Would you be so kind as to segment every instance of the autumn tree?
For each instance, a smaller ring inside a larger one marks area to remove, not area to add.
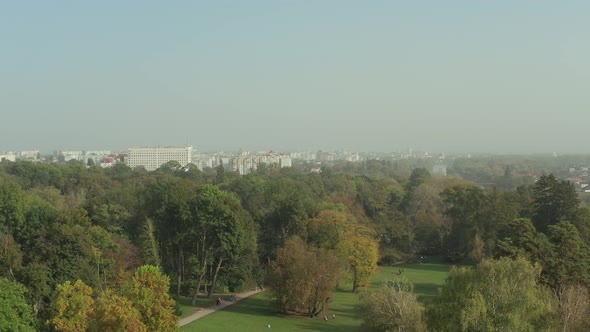
[[[379,256],[379,247],[375,233],[372,229],[357,222],[351,214],[335,210],[323,210],[314,218],[309,221],[308,232],[308,238],[310,243],[320,248],[331,250],[335,250],[336,255],[344,262],[344,266],[350,280],[353,284],[353,292],[357,291],[359,287],[365,286],[376,269]]]
[[[92,319],[92,325],[89,329],[90,331],[105,332],[121,332],[125,331],[136,332],[146,332],[147,328],[141,320],[141,315],[139,311],[130,300],[122,296],[118,295],[111,290],[107,290],[100,295],[94,304]]]
[[[361,311],[364,318],[363,328],[373,331],[391,331],[396,330],[402,332],[418,332],[426,330],[424,319],[424,308],[418,303],[416,294],[413,291],[413,285],[406,279],[395,279],[383,283],[380,287],[366,291],[361,293]]]
[[[280,310],[285,312],[289,311],[302,312],[311,317],[315,316],[325,311],[332,297],[332,292],[338,279],[339,261],[334,254],[327,250],[313,247],[308,245],[300,237],[295,237],[286,241],[284,247],[278,249],[276,260],[271,263],[269,275],[266,282],[270,287],[270,293],[274,302]]]
[[[56,313],[54,317],[50,322],[58,332],[70,332],[85,331],[89,329],[91,321],[91,316],[93,312],[93,307],[94,301],[92,297],[93,290],[82,281],[78,280],[73,284],[69,281],[57,286],[57,296],[54,303]]]
[[[123,294],[141,314],[141,321],[145,326],[148,331],[161,331],[165,332],[178,330],[178,323],[174,311],[175,302],[170,297],[168,292],[170,282],[169,277],[163,274],[158,267],[145,265],[138,268],[130,282],[123,288]]]
[[[361,287],[366,286],[377,267],[377,263],[379,256],[379,252],[378,243],[373,236],[374,232],[369,228],[357,225],[354,230],[345,234],[343,240],[339,243],[338,251],[345,259],[347,266],[347,270],[349,273],[349,277],[353,284],[352,292],[356,292]]]

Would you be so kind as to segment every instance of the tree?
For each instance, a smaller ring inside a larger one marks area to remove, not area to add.
[[[329,250],[335,250],[336,255],[340,257],[345,264],[345,268],[348,273],[350,279],[353,283],[353,292],[357,291],[359,287],[365,286],[376,269],[379,256],[379,248],[374,231],[368,227],[359,224],[350,213],[333,210],[322,210],[317,216],[309,221],[308,232],[308,236],[309,242],[317,247]]]
[[[577,212],[577,208],[579,204],[579,200],[573,184],[568,181],[559,181],[553,174],[541,176],[537,182],[533,185],[533,208],[534,206],[533,222],[537,230],[544,233],[547,232],[549,226],[564,220],[575,222],[575,217]]]
[[[332,291],[338,279],[339,261],[330,251],[309,246],[300,237],[293,237],[285,242],[284,247],[278,250],[276,260],[271,263],[267,283],[270,287],[269,291],[277,307],[284,312],[292,311],[299,312],[304,312],[311,317],[318,315],[326,309],[332,297]]]
[[[550,291],[538,284],[536,280],[538,273],[529,262],[522,258],[513,259],[507,258],[502,258],[498,260],[483,260],[476,268],[466,267],[453,267],[445,284],[435,301],[427,307],[428,329],[436,331],[533,331],[546,330],[553,325],[557,306],[557,301]]]
[[[512,258],[516,258],[520,256],[524,257],[532,262],[536,262],[541,258],[543,250],[542,243],[539,239],[535,229],[530,219],[524,218],[517,218],[508,223],[507,233],[506,237],[499,241],[496,249],[497,253],[497,256],[507,256]]]
[[[221,158],[219,161],[219,164],[216,168],[216,173],[215,184],[221,184],[225,182],[225,170],[223,165],[223,161]]]
[[[12,235],[18,235],[25,221],[26,201],[26,196],[21,188],[18,184],[0,179],[0,230]]]
[[[146,332],[147,328],[141,320],[141,314],[130,300],[116,294],[112,291],[107,290],[100,295],[94,305],[93,318],[93,326],[88,330],[100,332],[123,332],[127,331],[138,332]]]
[[[193,306],[196,300],[198,292],[206,275],[210,270],[210,286],[207,297],[211,297],[217,282],[221,268],[230,263],[238,263],[242,259],[246,259],[245,252],[249,250],[256,252],[255,236],[250,236],[254,229],[251,220],[246,211],[242,208],[238,199],[233,193],[224,192],[215,186],[205,185],[199,189],[195,198],[191,203],[191,222],[185,231],[191,235],[191,252],[196,260],[195,272],[198,280],[193,296]]]
[[[91,296],[93,292],[92,288],[88,286],[81,280],[77,280],[73,285],[69,280],[57,287],[57,296],[54,302],[54,306],[56,311],[55,317],[49,321],[54,326],[57,331],[64,332],[71,332],[84,331],[88,330],[91,325],[91,316],[93,312],[93,305],[94,301]]]
[[[25,297],[26,288],[21,284],[9,280],[5,278],[0,278],[0,331],[17,331],[22,332],[35,331],[34,324],[34,318],[31,309],[26,302]]]
[[[473,244],[477,234],[483,233],[482,218],[482,213],[485,208],[486,200],[485,194],[483,190],[476,186],[471,184],[453,185],[445,190],[440,194],[446,207],[445,214],[452,222],[449,233],[445,239],[445,245],[447,252],[447,258],[456,261],[467,258],[474,248]]]
[[[344,239],[340,242],[338,250],[345,259],[351,280],[353,283],[353,287],[352,291],[355,292],[359,289],[357,288],[366,286],[377,267],[377,263],[379,256],[378,242],[372,237],[373,231],[365,227],[357,225],[353,231],[345,234]]]
[[[588,314],[590,307],[588,292],[587,288],[580,285],[569,285],[564,287],[561,293],[558,310],[561,320],[561,327],[563,332],[570,331],[588,331],[590,328],[590,319],[588,318]]]
[[[563,287],[567,285],[573,285],[577,284],[588,285],[590,282],[590,257],[588,247],[583,243],[575,226],[569,222],[563,221],[555,225],[550,225],[548,228],[549,235],[548,237],[549,243],[540,260],[543,266],[543,270],[541,276],[543,281],[557,292],[559,296]]]
[[[142,321],[148,331],[161,331],[165,332],[178,330],[178,323],[174,311],[175,302],[170,297],[168,293],[170,281],[168,276],[164,275],[157,266],[145,265],[138,268],[133,277],[130,283],[125,286],[123,290],[123,295],[132,302],[134,307],[140,312]]]
[[[416,294],[413,291],[413,286],[407,279],[397,279],[389,281],[383,283],[379,288],[361,293],[361,309],[364,319],[363,327],[373,331],[389,331],[396,330],[402,332],[417,332],[426,330],[423,316],[424,312],[424,308],[418,303]]]

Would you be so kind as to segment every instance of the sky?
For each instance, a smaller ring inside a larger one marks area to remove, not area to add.
[[[197,150],[256,150],[337,149],[386,152],[409,148],[437,152],[533,153],[590,153],[590,1],[393,1],[298,0],[238,1],[0,1],[0,151],[31,149],[46,151],[65,149],[125,149],[130,146],[191,144]]]

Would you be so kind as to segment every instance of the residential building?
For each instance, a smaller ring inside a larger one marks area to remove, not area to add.
[[[146,170],[151,171],[155,170],[161,166],[171,161],[177,161],[183,167],[192,162],[192,146],[171,146],[163,147],[157,146],[159,147],[139,147],[129,148],[127,163],[132,169],[139,166],[143,166]]]

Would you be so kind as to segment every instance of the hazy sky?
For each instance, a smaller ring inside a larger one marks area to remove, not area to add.
[[[198,150],[276,149],[283,150],[300,148],[390,151],[411,147],[430,151],[493,152],[590,152],[590,1],[406,1],[280,0],[258,1],[22,1],[3,1],[0,5],[0,150],[124,148],[139,145],[175,145],[189,142]]]

